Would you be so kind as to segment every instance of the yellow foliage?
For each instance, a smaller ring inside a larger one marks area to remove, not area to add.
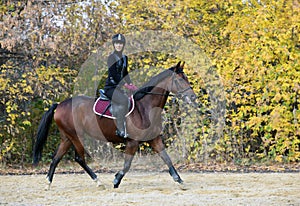
[[[182,2],[178,0],[161,2],[145,0],[141,1],[121,2],[117,10],[122,19],[125,19],[122,32],[152,29],[167,30],[179,35],[188,37],[198,44],[212,60],[224,83],[227,99],[227,121],[234,125],[226,125],[225,132],[231,134],[239,134],[238,136],[228,138],[237,143],[229,145],[227,140],[222,142],[227,149],[223,151],[220,146],[215,148],[215,152],[232,157],[243,156],[244,152],[254,151],[257,158],[273,158],[278,162],[294,160],[300,149],[290,147],[288,143],[295,145],[294,141],[299,138],[299,131],[292,128],[299,128],[299,117],[296,112],[292,113],[295,108],[299,108],[299,90],[300,71],[299,67],[300,47],[299,43],[300,13],[299,6],[295,5],[293,1],[277,1],[244,3],[239,0],[210,2],[191,0]],[[204,76],[195,76],[192,72],[187,75],[192,81],[194,89],[200,97],[205,84],[197,79]],[[204,95],[201,101],[206,104],[211,104]],[[144,64],[150,64],[149,59],[143,59]],[[280,143],[285,138],[289,139],[284,144]],[[240,148],[232,148],[236,144]],[[263,140],[262,146],[258,143]],[[128,8],[124,7],[125,2]]]
[[[200,47],[213,64],[203,68],[193,68],[187,63],[186,72],[202,105],[199,111],[209,110],[211,114],[188,118],[188,114],[197,115],[195,111],[183,112],[181,115],[189,121],[177,125],[182,133],[173,135],[184,137],[186,154],[189,161],[199,161],[208,156],[224,161],[234,161],[244,158],[272,159],[279,162],[299,161],[300,117],[299,106],[300,88],[300,7],[296,0],[249,1],[233,0],[225,1],[183,0],[145,0],[137,1],[119,0],[104,5],[99,1],[94,1],[87,7],[75,3],[67,6],[63,15],[63,30],[50,24],[46,14],[42,20],[33,19],[27,31],[22,31],[22,35],[28,34],[27,38],[19,38],[15,31],[7,28],[16,27],[23,22],[13,22],[9,14],[0,17],[3,22],[3,32],[8,34],[0,44],[11,51],[19,45],[21,53],[29,54],[32,66],[20,66],[9,61],[1,66],[0,75],[0,105],[3,110],[1,114],[0,136],[1,141],[5,143],[5,151],[11,150],[11,141],[2,139],[8,135],[14,137],[25,128],[34,124],[28,116],[41,115],[37,112],[29,112],[30,106],[44,110],[51,103],[69,97],[73,90],[75,77],[78,69],[69,69],[79,67],[89,53],[95,53],[96,49],[114,33],[118,32],[127,33],[155,30],[165,31],[187,39]],[[129,68],[138,82],[145,82],[160,69],[168,68],[179,60],[192,62],[197,61],[197,56],[184,56],[184,60],[170,54],[163,54],[159,51],[151,52],[130,56]],[[208,146],[218,129],[212,128],[213,122],[222,115],[225,116],[226,124],[218,143]],[[215,114],[214,102],[226,103],[226,113]],[[8,2],[15,8],[24,6],[22,2],[14,3]],[[9,11],[7,6],[2,6],[0,12],[5,14]],[[38,26],[35,22],[45,22],[44,26],[35,31]],[[219,89],[217,80],[221,80],[223,92]],[[64,66],[49,66],[52,61]],[[87,80],[99,80],[100,76],[94,76]],[[195,128],[190,128],[189,122],[194,122]],[[168,104],[168,109],[172,109],[172,104]],[[226,100],[221,98],[224,92]],[[53,6],[54,11],[60,8]],[[53,37],[53,41],[45,36]],[[17,10],[11,13],[17,15]],[[47,11],[40,8],[39,12],[43,11]],[[208,76],[211,81],[207,82]]]

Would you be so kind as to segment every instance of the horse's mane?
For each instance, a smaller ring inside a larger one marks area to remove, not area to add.
[[[133,96],[134,100],[138,101],[139,100],[141,99],[150,92],[151,92],[154,87],[163,80],[167,77],[171,75],[173,73],[174,69],[173,67],[170,68],[164,71],[153,77],[139,89],[137,90]]]

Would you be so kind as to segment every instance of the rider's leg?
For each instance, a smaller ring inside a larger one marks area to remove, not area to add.
[[[119,105],[112,103],[112,106],[113,116],[116,117],[116,124],[117,128],[116,133],[118,136],[126,138],[128,135],[126,129],[126,120],[125,116],[127,112],[127,108],[122,105]]]
[[[117,128],[116,134],[122,137],[128,137],[128,135],[126,131],[126,122],[125,115],[127,114],[128,110],[128,98],[123,92],[118,89],[115,89],[112,98],[112,110],[113,116],[117,117],[116,118]]]

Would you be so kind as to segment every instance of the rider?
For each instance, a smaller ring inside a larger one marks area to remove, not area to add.
[[[112,113],[116,118],[117,126],[116,135],[121,136],[119,137],[125,138],[129,136],[126,131],[125,116],[128,111],[128,104],[129,106],[128,98],[123,89],[123,87],[133,91],[138,88],[134,85],[133,85],[129,76],[127,68],[128,66],[128,58],[123,52],[126,42],[125,36],[121,34],[117,34],[112,37],[112,43],[114,47],[114,53],[110,54],[107,61],[108,69],[108,77],[107,77],[104,89],[106,96],[111,100],[112,106]]]

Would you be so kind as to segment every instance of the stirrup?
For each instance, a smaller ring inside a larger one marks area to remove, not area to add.
[[[129,135],[123,131],[119,131],[117,128],[116,133],[116,135],[120,137],[125,139],[129,137]]]

